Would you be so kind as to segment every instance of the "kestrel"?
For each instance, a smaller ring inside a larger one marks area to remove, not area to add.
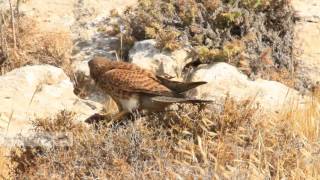
[[[156,75],[149,70],[143,69],[136,65],[119,61],[112,61],[106,58],[100,57],[96,57],[89,61],[90,75],[95,82],[97,86],[101,88],[104,92],[110,95],[116,103],[120,112],[123,113],[131,113],[136,110],[159,111],[163,110],[167,106],[173,103],[192,103],[211,102],[211,101],[196,99],[187,97],[182,93],[203,84],[208,82],[183,82],[173,81]]]

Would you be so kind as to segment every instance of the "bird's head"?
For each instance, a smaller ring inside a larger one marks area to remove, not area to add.
[[[109,71],[109,70],[113,69],[112,61],[106,58],[100,57],[96,57],[94,58],[88,62],[89,67],[90,71],[90,76],[95,80],[97,80],[98,77],[105,72]]]

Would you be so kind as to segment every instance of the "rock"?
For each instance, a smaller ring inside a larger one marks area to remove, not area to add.
[[[80,42],[76,43],[76,45],[74,48],[74,54],[72,58],[74,60],[74,64],[73,67],[81,66],[83,67],[87,66],[87,62],[93,58],[95,56],[101,56],[116,60],[116,52],[113,50],[118,48],[117,47],[113,47],[118,44],[118,38],[114,37],[103,36],[102,34],[98,33],[94,35],[93,36],[91,40],[84,40]]]
[[[292,3],[293,8],[296,12],[295,15],[297,19],[296,24],[294,28],[294,40],[293,49],[294,59],[298,65],[295,71],[298,78],[303,82],[305,86],[309,88],[318,85],[320,82],[320,43],[319,39],[320,35],[320,1],[316,0],[306,1],[308,0],[293,0]]]
[[[320,20],[320,10],[319,12],[320,5],[320,1],[318,0],[292,0],[291,3],[293,8],[295,12],[295,16],[299,19],[303,21],[319,22]]]
[[[182,79],[182,71],[186,64],[192,60],[188,58],[188,54],[184,49],[177,50],[171,53],[169,52],[161,52],[156,46],[156,41],[152,39],[146,40],[135,43],[133,48],[129,52],[129,60],[130,62],[139,66],[143,68],[148,69],[159,75],[163,75],[167,74],[177,79]]]
[[[91,115],[99,111],[101,107],[96,103],[79,99],[73,92],[73,84],[63,71],[62,69],[48,65],[35,65],[33,66],[27,66],[16,69],[0,77],[1,84],[0,85],[0,131],[1,137],[14,137],[20,133],[23,135],[29,135],[31,126],[31,121],[37,118],[45,118],[53,116],[63,110],[71,111],[75,113],[75,119],[79,122],[83,121]]]
[[[72,64],[72,68],[76,74],[78,74],[86,77],[89,78],[90,74],[90,72],[88,64],[88,62],[91,60],[87,59],[89,60],[80,61],[76,61]]]
[[[224,100],[227,95],[232,98],[238,101],[247,100],[253,100],[254,104],[259,105],[263,111],[268,112],[276,112],[282,110],[286,106],[292,106],[293,102],[299,101],[303,98],[298,94],[298,92],[278,82],[274,81],[270,81],[259,79],[255,81],[252,81],[247,78],[247,76],[238,71],[236,67],[225,63],[220,63],[212,65],[203,65],[197,68],[191,75],[189,81],[207,81],[208,83],[190,91],[188,95],[203,99],[208,99],[223,104]]]
[[[319,39],[320,35],[320,23],[314,23],[298,22],[295,27],[294,53],[295,54],[294,58],[298,65],[296,69],[297,76],[304,81],[310,81],[312,85],[316,85],[320,80],[320,43]]]

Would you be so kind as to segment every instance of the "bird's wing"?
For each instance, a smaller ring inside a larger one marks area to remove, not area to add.
[[[137,70],[118,69],[114,69],[104,73],[101,78],[103,78],[104,82],[108,83],[108,85],[116,87],[124,91],[136,93],[143,93],[155,95],[170,96],[174,96],[175,93],[165,86],[160,83],[155,77],[148,73],[145,73],[141,71]]]
[[[208,83],[204,81],[194,82],[180,82],[171,80],[160,76],[156,76],[156,77],[161,83],[162,84],[172,90],[176,92],[177,93],[181,93],[197,87],[198,86]]]

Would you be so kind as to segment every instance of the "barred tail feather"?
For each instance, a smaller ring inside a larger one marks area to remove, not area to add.
[[[156,96],[151,98],[153,101],[167,103],[210,103],[214,101],[210,100],[206,100],[191,98],[187,97],[183,98],[177,97],[172,97],[160,96]]]

